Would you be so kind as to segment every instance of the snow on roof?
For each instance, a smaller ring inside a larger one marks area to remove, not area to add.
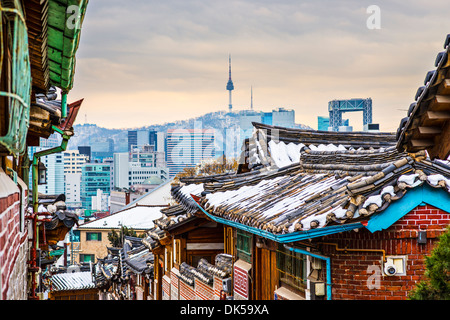
[[[153,220],[160,218],[163,214],[159,211],[166,206],[147,207],[149,206],[136,206],[115,213],[109,216],[90,222],[88,222],[78,227],[78,229],[118,229],[122,226],[135,229],[151,229],[154,225]]]
[[[173,179],[171,179],[163,183],[154,189],[151,190],[122,208],[125,209],[138,205],[167,205],[170,201],[171,195],[170,197],[170,192],[171,184]]]

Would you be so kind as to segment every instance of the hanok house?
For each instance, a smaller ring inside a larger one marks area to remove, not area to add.
[[[206,219],[204,215],[197,215],[199,210],[191,198],[190,206],[177,204],[161,210],[163,216],[154,221],[155,227],[147,232],[147,236],[142,242],[154,253],[154,300],[217,300],[221,298],[223,286],[223,280],[229,278],[231,271],[231,256],[224,254],[224,245],[223,238],[224,230],[222,224]]]
[[[142,243],[142,238],[124,236],[124,244],[122,248],[108,248],[108,256],[103,259],[99,259],[94,267],[92,276],[93,276],[100,300],[151,300],[152,296],[153,264],[154,260],[152,252]]]
[[[138,205],[128,207],[111,215],[95,220],[87,222],[79,226],[76,231],[79,236],[79,243],[76,243],[77,253],[73,252],[78,256],[78,263],[96,263],[97,259],[107,256],[108,252],[108,248],[111,244],[108,238],[108,234],[114,230],[119,234],[122,227],[126,227],[135,231],[138,235],[142,235],[148,230],[154,227],[153,220],[161,216],[160,209],[166,206],[155,205]]]
[[[406,117],[401,120],[397,133],[398,142],[397,145],[399,151],[416,152],[426,149],[431,159],[437,159],[446,160],[450,155],[450,61],[449,57],[450,47],[450,34],[448,34],[444,43],[444,51],[438,53],[434,66],[437,68],[428,72],[424,80],[424,85],[419,87],[415,96],[415,100],[410,106]]]
[[[74,28],[66,25],[66,11],[70,3],[52,0],[9,1],[0,0],[1,25],[0,98],[0,263],[0,299],[37,299],[36,288],[36,276],[40,269],[38,263],[39,256],[37,252],[41,243],[37,241],[38,232],[42,231],[44,222],[37,211],[37,174],[33,176],[33,188],[29,191],[27,186],[30,168],[38,170],[39,158],[29,159],[26,152],[28,146],[38,146],[40,138],[47,138],[50,134],[57,132],[67,139],[73,134],[72,125],[78,109],[74,104],[67,104],[67,95],[73,86],[75,53],[77,51],[82,21],[85,13],[87,1],[80,0],[69,2],[79,6],[79,18]],[[33,210],[31,214],[27,214],[28,198],[32,194]],[[57,100],[56,88],[62,89],[61,100]],[[27,278],[30,274],[31,289],[27,287]],[[48,107],[48,101],[52,101],[53,106]]]
[[[74,271],[75,272],[59,273],[52,275],[49,296],[49,300],[98,300],[98,291],[93,281],[91,272],[89,271],[80,272]]]
[[[192,198],[206,218],[224,225],[224,252],[233,255],[233,299],[407,299],[408,292],[424,275],[424,256],[430,253],[439,235],[444,232],[450,220],[450,166],[445,162],[429,159],[424,151],[410,154],[397,151],[395,135],[382,133],[308,131],[275,127],[254,123],[255,130],[253,136],[245,142],[241,165],[237,173],[193,178],[182,178],[180,187],[173,189],[173,195],[182,206],[190,208]]]

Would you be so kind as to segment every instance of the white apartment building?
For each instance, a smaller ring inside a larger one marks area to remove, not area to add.
[[[67,150],[63,153],[64,171],[64,182],[66,199],[66,203],[68,207],[73,208],[81,208],[81,200],[80,196],[81,190],[80,186],[81,184],[81,179],[82,165],[88,161],[88,156],[79,153],[79,150]]]
[[[65,174],[74,173],[81,173],[81,171],[82,165],[88,161],[87,156],[83,154],[80,154],[78,150],[68,150],[64,152],[64,172]]]
[[[139,152],[141,153],[115,153],[113,158],[114,164],[113,174],[114,180],[113,184],[114,188],[129,188],[134,185],[140,184],[144,184],[149,178],[156,177],[166,182],[169,178],[169,171],[165,164],[164,157],[164,153],[160,152],[152,151],[147,153]]]
[[[97,192],[96,196],[92,196],[92,210],[103,211],[109,211],[110,203],[110,196],[107,194],[103,193],[103,191],[97,188]]]
[[[75,209],[76,208],[81,208],[82,206],[80,194],[81,192],[81,173],[69,173],[65,174],[65,185],[66,205],[71,208]]]
[[[51,195],[57,195],[65,193],[64,184],[64,170],[63,157],[61,153],[55,153],[40,158],[40,161],[44,164],[47,169],[47,183],[42,185],[38,185],[38,192],[41,193]],[[49,149],[47,147],[36,147],[36,152]]]

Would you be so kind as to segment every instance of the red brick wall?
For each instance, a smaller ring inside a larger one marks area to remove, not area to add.
[[[19,193],[14,193],[0,199],[0,263],[1,285],[1,299],[8,299],[7,294],[10,284],[10,280],[19,252],[19,248],[23,242],[27,241],[27,233],[20,233],[20,208]]]
[[[220,295],[223,288],[223,279],[216,276],[214,276],[213,287],[213,293],[214,291],[213,299],[216,300],[220,300]]]
[[[194,287],[196,298],[196,300],[213,300],[214,298],[214,292],[213,287],[203,282],[196,278],[194,283]]]
[[[418,207],[406,215],[386,230],[373,233],[362,227],[358,232],[351,231],[325,237],[321,241],[329,243],[337,243],[339,248],[366,249],[384,249],[387,255],[406,255],[406,275],[398,276],[386,276],[383,271],[382,253],[374,252],[344,252],[336,251],[335,246],[322,244],[322,253],[331,258],[332,278],[332,295],[334,300],[348,299],[355,300],[398,300],[407,299],[408,292],[413,288],[417,282],[423,278],[425,267],[424,256],[430,254],[438,236],[444,232],[446,227],[450,222],[450,214],[431,206],[427,205]],[[418,244],[417,240],[418,231],[427,231],[427,244]],[[375,282],[378,278],[380,282]]]
[[[192,287],[186,284],[185,282],[181,281],[179,282],[180,286],[179,288],[180,292],[180,300],[196,300],[196,295],[194,289],[194,287]]]

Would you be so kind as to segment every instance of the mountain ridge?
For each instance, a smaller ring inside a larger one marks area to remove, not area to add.
[[[110,151],[106,148],[111,142],[111,138],[114,145],[114,152],[126,152],[127,148],[128,135],[128,131],[135,130],[154,130],[158,132],[165,132],[169,129],[196,128],[220,130],[222,133],[226,130],[238,130],[240,121],[239,118],[241,114],[249,114],[249,112],[259,113],[261,111],[255,111],[243,110],[245,111],[233,112],[218,111],[207,113],[203,115],[184,120],[181,120],[159,124],[130,128],[113,129],[101,127],[95,124],[75,124],[74,129],[75,135],[69,141],[68,149],[75,149],[79,146],[91,146],[93,152],[98,151]],[[302,124],[295,124],[294,128],[308,129],[313,130],[310,127]]]

